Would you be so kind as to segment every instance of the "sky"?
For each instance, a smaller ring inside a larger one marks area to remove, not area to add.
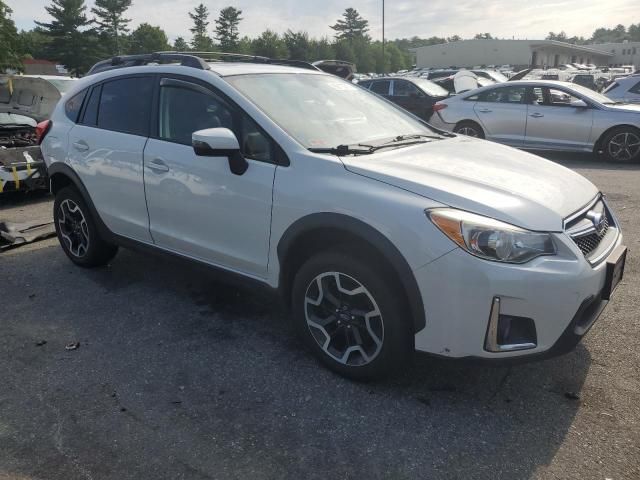
[[[386,0],[386,35],[388,39],[409,37],[416,35],[421,37],[458,35],[464,38],[471,37],[477,33],[488,32],[501,38],[542,39],[551,31],[558,32],[563,30],[570,36],[575,35],[589,37],[596,28],[603,27],[612,28],[620,23],[625,25],[638,20],[638,0],[504,0]],[[313,37],[332,36],[334,32],[329,28],[341,15],[347,6],[355,8],[370,22],[370,36],[381,39],[381,24],[382,0],[261,0],[134,0],[128,14],[133,26],[146,22],[163,27],[171,40],[179,36],[189,39],[191,22],[187,13],[202,1],[210,10],[211,29],[220,9],[230,5],[243,10],[243,20],[240,25],[240,35],[258,36],[266,27],[281,33],[288,29],[307,31]],[[44,7],[51,0],[4,0],[13,10],[13,18],[19,29],[33,29],[33,20],[48,20]],[[87,0],[88,11],[93,4],[93,0]]]

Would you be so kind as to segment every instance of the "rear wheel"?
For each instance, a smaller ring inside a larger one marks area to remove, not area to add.
[[[117,252],[117,246],[111,245],[100,237],[95,221],[81,195],[72,187],[65,187],[56,194],[54,205],[54,222],[58,238],[62,248],[71,261],[80,266],[87,267],[93,267],[105,265],[112,259]]]
[[[640,161],[640,130],[630,127],[619,127],[608,133],[604,138],[602,144],[602,152],[606,161],[626,163]]]
[[[467,136],[484,139],[485,137],[483,129],[476,123],[471,121],[462,121],[454,128],[454,132]]]
[[[399,370],[409,359],[413,350],[412,333],[408,316],[393,283],[388,281],[389,277],[382,270],[349,253],[324,252],[314,256],[303,265],[295,277],[292,296],[294,321],[299,334],[315,355],[329,368],[343,375],[360,380],[380,378]]]

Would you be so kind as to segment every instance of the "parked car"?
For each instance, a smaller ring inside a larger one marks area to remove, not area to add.
[[[640,160],[640,106],[617,104],[605,96],[578,85],[564,82],[548,81],[515,81],[479,89],[439,102],[434,107],[435,113],[430,121],[436,127],[525,149],[592,152],[601,154],[605,160],[631,162]]]
[[[44,132],[44,127],[37,124],[48,118],[60,98],[74,80],[67,77],[53,78],[48,76],[0,75],[0,193],[19,190],[31,190],[46,187],[46,171],[40,150],[39,143]]]
[[[356,65],[350,62],[339,60],[320,60],[312,63],[312,65],[321,70],[347,80],[353,80],[356,71]]]
[[[360,86],[384,97],[400,106],[410,112],[427,121],[433,113],[433,105],[437,102],[448,97],[449,93],[444,89],[435,83],[425,79],[417,77],[405,77],[401,78],[385,77],[371,80],[364,80],[359,82]]]
[[[594,75],[590,74],[584,74],[583,73],[574,75],[569,78],[569,82],[577,84],[590,89],[591,90],[597,91],[598,87],[596,83]]]
[[[613,101],[627,103],[640,103],[640,74],[637,74],[629,76],[615,79],[603,92],[604,95]]]
[[[54,220],[62,250],[77,266],[93,267],[109,263],[121,245],[145,248],[207,265],[235,279],[278,295],[291,311],[293,324],[310,350],[331,369],[354,378],[376,378],[402,368],[415,350],[453,358],[478,358],[496,362],[544,358],[571,350],[595,322],[622,276],[626,253],[618,222],[598,189],[582,176],[552,162],[504,146],[435,130],[424,122],[361,87],[321,72],[278,65],[227,62],[207,63],[193,55],[133,56],[139,66],[119,67],[129,60],[120,58],[99,63],[71,89],[55,110],[42,145],[54,195]]]

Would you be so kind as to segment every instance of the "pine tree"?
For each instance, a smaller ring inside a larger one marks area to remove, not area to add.
[[[177,37],[174,42],[173,48],[174,50],[179,52],[188,51],[189,47],[187,43],[184,39],[183,37]]]
[[[239,33],[238,26],[242,19],[241,15],[243,11],[232,7],[226,7],[220,11],[219,17],[215,20],[216,26],[215,30],[216,34],[216,38],[220,43],[221,49],[224,51],[235,51],[238,46]]]
[[[51,39],[46,51],[48,57],[61,63],[74,75],[79,75],[85,72],[97,59],[97,45],[95,41],[95,32],[89,29],[91,23],[85,13],[86,7],[83,0],[52,0],[51,5],[44,8],[53,19],[50,23],[44,22],[35,22]]]
[[[354,38],[360,37],[369,38],[366,34],[369,30],[368,25],[368,21],[361,17],[358,11],[352,8],[347,8],[343,14],[344,19],[339,19],[336,24],[329,27],[337,32],[335,36],[338,41],[347,40],[351,43]]]
[[[130,42],[129,53],[136,54],[147,53],[161,51],[166,51],[170,49],[166,33],[160,27],[151,25],[147,23],[142,23],[131,33]]]
[[[284,35],[284,41],[288,49],[290,58],[298,60],[309,60],[311,55],[310,48],[310,42],[308,33],[303,31],[295,32],[291,30],[287,30]]]
[[[212,49],[213,43],[211,39],[207,34],[209,22],[208,20],[209,12],[206,6],[201,3],[194,9],[193,13],[189,11],[189,15],[192,20],[194,25],[190,30],[193,35],[191,43],[192,48],[196,51],[208,51]]]
[[[5,4],[2,0],[0,0],[0,72],[8,68],[15,69],[20,69],[22,65],[19,53],[19,41],[17,30],[14,22],[10,17],[12,9]]]
[[[95,0],[95,7],[91,10],[96,16],[95,22],[97,26],[97,31],[106,41],[106,47],[108,55],[120,55],[124,49],[121,40],[122,35],[129,31],[128,24],[131,20],[123,17],[126,10],[131,6],[132,0]]]

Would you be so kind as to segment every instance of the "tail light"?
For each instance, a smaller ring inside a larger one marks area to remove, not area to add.
[[[438,112],[446,108],[447,108],[447,104],[440,103],[436,103],[433,107],[433,111],[436,112]]]
[[[40,145],[44,139],[44,138],[49,131],[52,125],[51,120],[45,120],[37,124],[35,132],[37,144]]]

